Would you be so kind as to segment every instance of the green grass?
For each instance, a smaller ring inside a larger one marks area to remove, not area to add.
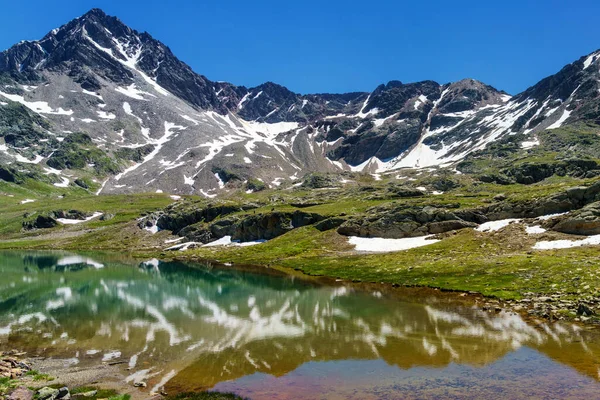
[[[472,291],[504,299],[519,299],[529,292],[544,294],[553,294],[559,291],[577,297],[584,295],[597,295],[600,288],[600,265],[597,261],[597,248],[577,248],[566,250],[529,252],[534,240],[511,230],[493,235],[482,234],[471,229],[462,230],[455,235],[449,235],[440,242],[424,247],[391,253],[362,255],[345,253],[349,248],[344,238],[333,231],[320,232],[311,227],[298,229],[258,246],[239,248],[213,249],[209,248],[190,250],[183,256],[246,264],[256,264],[277,268],[297,270],[309,275],[326,276],[353,281],[378,282],[408,286],[426,286],[459,291]],[[588,289],[581,289],[589,285]]]
[[[52,381],[56,378],[53,377],[48,374],[40,373],[39,371],[35,370],[29,370],[25,375],[30,377],[35,381]]]
[[[109,400],[130,400],[131,396],[127,394],[119,394],[121,395],[112,396],[107,399]]]
[[[90,386],[80,386],[82,387],[77,387],[70,390],[71,395],[74,395],[88,393],[93,391],[97,391],[96,392],[95,396],[85,397],[85,399],[95,400],[102,399],[124,400],[129,399],[129,395],[120,395],[113,389],[100,389],[96,387]],[[128,396],[126,397],[120,397],[122,396]]]
[[[13,389],[17,387],[18,383],[17,381],[6,377],[0,377],[0,396],[6,395],[7,394]]]

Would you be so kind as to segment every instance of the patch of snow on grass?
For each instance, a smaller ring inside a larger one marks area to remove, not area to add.
[[[266,242],[266,240],[261,240],[246,242],[232,241],[230,236],[225,236],[213,242],[211,242],[203,245],[202,247],[228,246],[235,246],[244,247],[251,246],[259,244]]]
[[[200,193],[204,196],[208,198],[214,198],[218,195],[216,194],[211,194],[207,192],[202,189],[200,189]]]
[[[70,182],[68,178],[62,177],[62,182],[58,183],[56,183],[52,184],[57,187],[65,188],[68,187]]]
[[[82,220],[78,219],[76,219],[58,218],[57,221],[63,224],[68,225],[78,224],[86,222],[96,218],[104,214],[101,212],[94,212],[93,215]]]
[[[181,237],[179,238],[167,240],[165,240],[164,244],[176,243],[181,241],[185,239],[185,237]]]
[[[23,163],[34,164],[38,164],[44,159],[42,156],[38,155],[37,154],[34,160],[30,160],[24,157],[19,154],[15,154],[14,156],[16,160],[17,161]]]
[[[543,228],[537,225],[535,226],[530,226],[526,227],[526,233],[529,234],[540,234],[546,232],[546,229]]]
[[[568,212],[562,212],[564,213],[560,213],[550,214],[538,217],[536,219],[544,221],[547,220],[564,215],[568,214]]]
[[[19,203],[21,204],[25,204],[34,202],[37,200],[31,199],[27,199],[23,200]]]
[[[436,239],[431,239],[432,235],[428,235],[426,236],[396,239],[378,238],[366,238],[353,236],[349,237],[348,242],[354,246],[357,251],[374,252],[389,252],[405,250],[424,246],[440,242]]]
[[[195,242],[191,241],[191,242],[180,243],[164,249],[165,251],[169,251],[178,250],[183,251],[187,250],[190,246],[198,244],[199,243]]]
[[[521,147],[524,149],[528,149],[539,145],[540,143],[539,139],[536,138],[530,141],[525,141],[521,143]]]
[[[482,232],[490,232],[497,231],[507,226],[512,223],[516,223],[520,222],[520,219],[503,219],[505,220],[490,221],[482,224],[477,227],[476,230]]]
[[[541,241],[536,243],[532,248],[538,250],[559,249],[564,249],[568,248],[579,247],[589,245],[600,245],[600,235],[593,235],[580,240],[565,240],[545,241]]]
[[[159,232],[160,230],[160,229],[155,222],[152,226],[148,226],[144,227],[144,231],[145,230],[151,233],[151,234],[155,234]]]

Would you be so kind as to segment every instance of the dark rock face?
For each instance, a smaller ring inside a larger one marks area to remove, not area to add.
[[[332,217],[327,219],[326,219],[315,224],[315,228],[319,230],[320,231],[326,231],[337,228],[347,221],[347,219],[342,217]]]
[[[163,230],[169,230],[176,234],[186,227],[200,223],[210,223],[218,217],[227,215],[241,210],[241,207],[230,205],[220,205],[216,204],[201,208],[196,208],[193,206],[182,208],[174,207],[166,210],[164,214],[159,217],[157,221],[157,226]]]
[[[511,218],[534,218],[545,215],[565,212],[573,210],[579,209],[590,203],[600,200],[600,182],[587,187],[574,187],[552,196],[546,198],[515,203],[509,202],[505,202],[494,204],[479,210],[487,216],[489,220],[497,220]]]
[[[476,223],[464,220],[458,215],[447,210],[428,206],[427,207],[390,209],[386,207],[378,207],[368,210],[365,218],[354,218],[342,224],[338,229],[338,233],[348,236],[398,238],[413,237],[440,233],[470,227],[477,227]]]
[[[324,219],[324,217],[315,213],[309,213],[301,211],[296,211],[292,213],[274,212],[266,214],[259,214],[248,217],[232,225],[231,232],[232,240],[239,240],[243,242],[261,240],[269,240],[288,232],[296,228],[311,225]]]
[[[17,183],[22,182],[22,178],[18,172],[9,167],[0,166],[0,180],[7,181],[5,182]]]
[[[332,176],[325,174],[321,174],[313,173],[315,174],[310,174],[305,177],[301,185],[303,188],[314,189],[329,188],[339,186],[339,182]]]
[[[410,208],[385,206],[372,208],[367,211],[365,216],[352,218],[341,224],[338,229],[338,233],[348,236],[398,238],[421,236],[429,234],[436,234],[465,228],[474,227],[484,222],[511,218],[532,218],[579,209],[590,203],[594,202],[580,211],[575,212],[564,218],[545,222],[547,228],[566,233],[583,234],[600,234],[600,182],[588,187],[574,187],[556,195],[541,199],[518,202],[502,201],[488,206],[475,209],[459,209],[450,211],[446,209],[434,207],[416,207]]]
[[[50,216],[39,215],[32,221],[23,221],[23,228],[28,230],[37,229],[43,229],[52,228],[58,225],[58,221],[54,218]]]
[[[595,160],[577,159],[567,159],[569,160],[560,161],[553,163],[525,163],[516,167],[512,167],[501,171],[507,178],[507,180],[522,184],[531,184],[539,182],[554,175],[565,176],[565,175],[582,178],[596,176],[600,174],[600,166]]]
[[[156,219],[159,229],[167,229],[180,236],[185,236],[188,240],[205,243],[227,236],[231,236],[232,240],[243,241],[270,240],[294,229],[323,221],[325,218],[319,214],[300,211],[290,212],[273,212],[248,215],[242,217],[226,215],[242,210],[240,207],[221,205],[214,205],[205,208],[195,209],[184,208],[179,210],[173,209],[165,211],[160,217],[150,216],[146,218],[152,225]],[[336,224],[333,220],[329,224]],[[145,224],[145,219],[140,223]]]
[[[423,137],[426,143],[434,147],[442,142],[447,143],[466,140],[476,128],[453,131],[451,127],[463,121],[465,117],[456,113],[475,111],[482,107],[503,104],[503,93],[478,81],[469,79],[446,85],[440,85],[432,81],[428,81],[406,84],[394,80],[386,85],[381,85],[370,95],[369,100],[361,110],[363,114],[374,114],[366,120],[361,121],[357,127],[341,129],[343,140],[340,145],[328,153],[329,157],[336,160],[343,159],[351,165],[358,165],[374,157],[386,161],[399,156],[411,149]],[[447,131],[443,135],[425,136],[428,131]],[[340,125],[346,121],[341,120]]]
[[[227,108],[233,112],[237,112],[241,117],[247,120],[272,123],[284,121],[298,122],[303,124],[315,122],[324,117],[341,113],[352,113],[367,96],[367,93],[357,92],[342,94],[320,94],[302,95],[295,93],[284,87],[272,82],[268,82],[256,87],[248,89],[218,82],[217,87],[220,101],[227,104]]]

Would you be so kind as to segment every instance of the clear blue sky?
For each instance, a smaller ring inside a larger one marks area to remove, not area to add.
[[[600,0],[560,1],[556,0],[450,1],[443,0],[415,1],[388,0],[376,1],[303,0],[299,1],[273,0],[95,0],[63,0],[59,1],[29,0],[25,2],[3,1],[1,5],[0,48],[4,49],[23,39],[39,39],[51,29],[59,26],[95,7],[101,8],[108,14],[117,16],[128,25],[140,31],[147,31],[170,47],[176,56],[210,79],[228,81],[238,85],[253,86],[269,80],[286,86],[299,93],[371,91],[379,84],[394,79],[409,82],[430,79],[443,83],[469,77],[478,79],[514,95],[583,55],[600,48]]]

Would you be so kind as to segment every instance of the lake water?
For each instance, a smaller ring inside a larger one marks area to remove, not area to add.
[[[477,305],[455,293],[445,294],[430,290],[407,290],[300,279],[273,271],[260,273],[254,270],[179,263],[140,262],[111,255],[88,255],[59,252],[0,252],[0,348],[25,350],[32,354],[65,358],[66,362],[83,366],[101,362],[119,362],[131,381],[143,379],[148,383],[148,391],[164,386],[167,392],[210,390],[230,391],[255,399],[305,399],[542,398],[600,398],[600,333],[598,329],[567,323],[526,321],[516,314],[483,312]]]

